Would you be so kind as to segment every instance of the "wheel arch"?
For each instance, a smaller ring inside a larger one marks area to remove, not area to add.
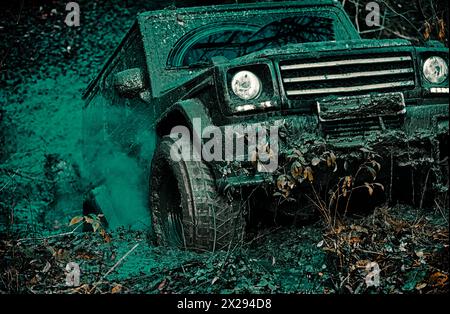
[[[176,103],[172,106],[165,112],[162,115],[156,122],[156,132],[159,138],[166,135],[170,134],[173,127],[181,125],[187,127],[191,132],[194,126],[193,123],[194,119],[196,118],[200,119],[202,126],[213,124],[204,104],[198,99],[194,98],[194,99],[183,100]]]

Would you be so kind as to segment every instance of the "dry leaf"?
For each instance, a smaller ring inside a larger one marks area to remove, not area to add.
[[[316,166],[320,163],[320,159],[318,157],[314,157],[311,162],[312,166]]]
[[[122,285],[118,284],[117,284],[112,288],[111,293],[113,294],[120,293],[122,290]]]
[[[378,263],[376,262],[371,262],[366,265],[366,272],[368,273],[365,278],[365,282],[367,287],[368,288],[372,286],[377,287],[380,285],[380,271],[381,271]]]
[[[165,278],[158,286],[158,290],[160,290],[160,291],[165,287],[167,283],[167,279]]]
[[[108,235],[104,229],[100,229],[99,234],[100,232],[100,234],[103,238],[106,243],[109,243],[111,240],[110,236]]]
[[[77,224],[83,220],[85,218],[82,216],[75,216],[77,217],[73,217],[70,222],[69,225],[70,226],[75,225],[73,224]]]
[[[356,267],[361,268],[365,268],[368,263],[370,263],[370,261],[366,259],[362,259],[364,260],[358,260],[356,263]]]
[[[280,175],[277,180],[277,186],[279,190],[284,190],[285,187],[287,182],[287,177],[284,175]]]
[[[377,171],[378,173],[381,169],[381,164],[374,160],[372,160],[371,163],[373,167],[377,169]]]
[[[430,38],[431,30],[431,25],[426,21],[424,24],[424,30],[423,37],[424,35],[424,40],[428,40]]]
[[[300,162],[297,161],[293,163],[291,167],[291,174],[294,179],[298,179],[303,173],[303,167]]]
[[[441,287],[445,286],[445,285],[448,280],[448,275],[445,274],[440,272],[434,272],[430,277],[428,281],[434,287]]]
[[[439,27],[438,39],[443,42],[444,40],[445,42],[445,23],[443,19],[439,19],[438,23]]]
[[[312,167],[306,167],[304,170],[303,177],[304,175],[304,179],[308,179],[311,182],[313,182],[313,172],[311,168]]]
[[[337,159],[336,155],[332,152],[330,152],[330,158],[333,166],[336,162],[336,158]]]
[[[373,192],[373,188],[370,184],[366,183],[365,184],[366,188],[367,187],[369,195],[372,196]]]
[[[96,232],[100,226],[100,223],[97,221],[95,221],[92,225],[94,233],[95,232]]]
[[[352,176],[346,176],[344,180],[344,187],[346,187],[351,188],[352,184]]]
[[[428,285],[425,283],[420,283],[416,285],[416,289],[419,290],[420,290],[426,287]]]

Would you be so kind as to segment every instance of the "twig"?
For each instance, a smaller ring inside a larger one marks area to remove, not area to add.
[[[439,211],[444,220],[445,220],[447,224],[447,226],[449,222],[447,218],[444,214],[444,212],[443,212],[441,207],[438,203],[436,199],[435,198],[434,202],[436,206],[436,207]]]
[[[385,256],[385,254],[380,252],[370,251],[371,250],[366,250],[359,248],[355,248],[356,250],[367,253],[374,254],[378,255]]]
[[[0,173],[6,173],[11,176],[13,174],[23,178],[35,181],[39,181],[47,183],[54,183],[54,182],[49,180],[35,177],[32,176],[16,170],[3,168],[0,168]]]
[[[358,33],[360,32],[360,28],[358,19],[359,17],[359,1],[357,1],[355,5],[355,22],[357,29]]]
[[[381,31],[385,29],[384,27],[380,27],[379,28],[371,29],[358,32],[361,34],[376,32]]]
[[[395,14],[399,16],[415,30],[419,36],[420,39],[418,40],[423,40],[423,36],[413,23],[412,24],[411,20],[406,17],[402,14],[399,13],[390,6],[387,4],[385,0],[381,0],[382,3]],[[414,39],[416,38],[411,38],[400,34],[396,32],[392,32],[395,34],[405,39]],[[388,29],[386,28],[386,30],[390,30]]]
[[[89,291],[89,293],[93,293],[92,292],[102,281],[104,279],[122,262],[125,258],[135,250],[140,243],[137,243],[122,257],[111,267],[107,273],[106,272],[99,281],[97,281]]]
[[[22,241],[35,240],[44,240],[52,238],[64,236],[74,234],[77,229],[81,226],[83,225],[81,224],[78,225],[78,226],[71,231],[69,232],[53,235],[45,237],[35,238],[24,238],[17,240],[17,243],[24,242]]]
[[[429,176],[431,169],[432,168],[430,168],[427,173],[424,184],[423,185],[423,189],[420,202],[419,205],[419,209],[422,209],[425,196],[427,189],[427,187]]]
[[[403,39],[414,41],[419,41],[419,39],[407,36],[400,33],[389,28],[385,27],[384,28],[385,30]]]
[[[389,194],[389,203],[393,202],[392,201],[392,194],[393,176],[393,154],[391,150],[390,157],[390,177]]]

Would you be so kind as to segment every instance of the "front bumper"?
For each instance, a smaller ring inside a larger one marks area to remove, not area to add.
[[[328,133],[330,129],[326,127],[317,114],[307,115],[287,115],[266,121],[262,124],[268,129],[274,125],[279,125],[278,166],[274,172],[268,173],[258,172],[257,162],[248,158],[240,162],[216,162],[212,165],[215,170],[218,188],[223,192],[230,191],[242,192],[242,188],[252,188],[260,186],[271,186],[276,188],[277,178],[281,175],[289,174],[292,163],[292,152],[301,152],[303,167],[310,167],[314,175],[314,184],[328,184],[330,177],[338,178],[352,174],[370,156],[376,159],[381,166],[380,172],[377,176],[377,180],[393,183],[392,177],[398,169],[409,168],[424,173],[433,172],[431,177],[436,185],[448,185],[447,181],[448,161],[446,161],[449,129],[449,110],[448,103],[441,102],[424,105],[408,106],[400,119],[395,119],[394,123],[387,123],[375,115],[368,120],[346,121],[334,125],[333,132]],[[322,166],[326,162],[321,157],[328,152],[332,152],[336,157],[336,162],[330,170]],[[380,123],[374,127],[374,121]],[[318,159],[324,161],[317,164]]]

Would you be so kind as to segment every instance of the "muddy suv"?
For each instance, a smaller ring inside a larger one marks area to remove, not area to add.
[[[139,14],[136,23],[85,93],[84,124],[84,151],[87,179],[92,189],[90,196],[93,204],[84,209],[100,208],[110,227],[150,228],[150,220],[157,243],[199,250],[213,250],[229,248],[241,240],[247,224],[253,223],[273,209],[285,206],[285,217],[297,218],[321,203],[305,201],[308,191],[328,195],[324,182],[334,176],[337,183],[344,182],[339,191],[352,184],[344,173],[365,163],[369,178],[362,181],[371,195],[379,187],[393,199],[412,190],[412,199],[424,202],[422,191],[417,186],[445,189],[446,182],[442,182],[448,136],[448,50],[438,42],[429,42],[417,47],[406,40],[362,40],[338,1],[307,1],[259,3],[161,10]],[[419,168],[429,170],[398,181],[400,174],[409,175]],[[375,176],[386,183],[374,184]]]

